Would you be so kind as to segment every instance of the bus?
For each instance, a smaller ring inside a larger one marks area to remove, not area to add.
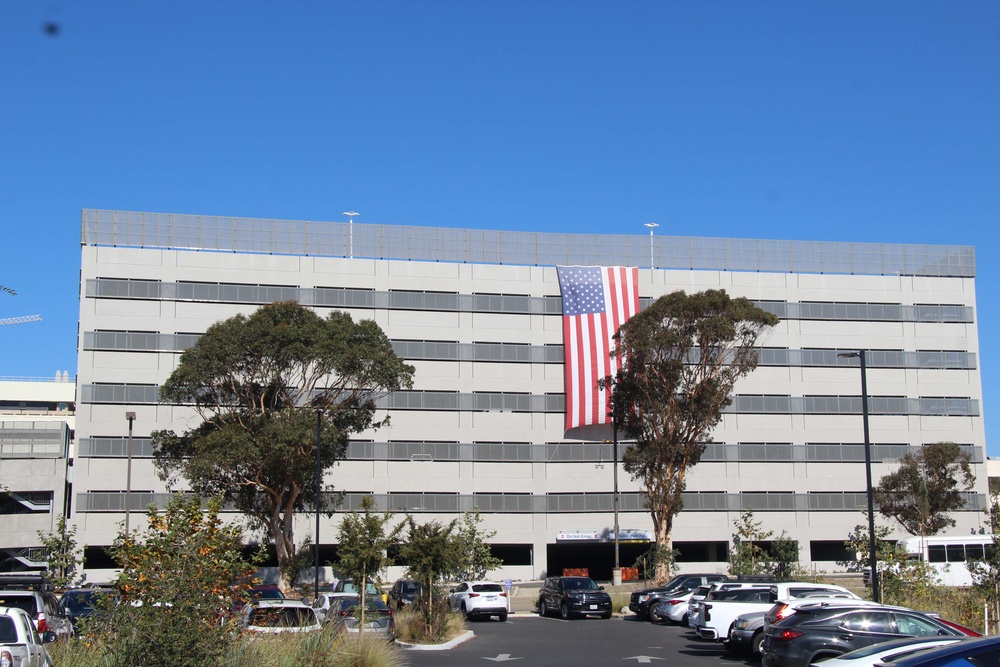
[[[972,534],[968,535],[947,536],[909,537],[899,540],[897,546],[906,552],[911,560],[921,560],[932,566],[936,575],[945,586],[972,586],[973,580],[966,564],[972,560],[983,560],[987,549],[993,545],[994,536],[989,534]]]

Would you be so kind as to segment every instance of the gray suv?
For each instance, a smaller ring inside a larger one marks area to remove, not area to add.
[[[867,646],[903,637],[946,636],[961,636],[959,632],[931,617],[915,611],[899,607],[847,606],[840,604],[835,605],[819,602],[798,607],[794,614],[766,627],[761,653],[763,667],[807,667],[817,661],[846,653]]]

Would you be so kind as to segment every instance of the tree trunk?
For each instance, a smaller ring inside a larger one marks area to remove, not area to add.
[[[657,517],[654,526],[654,537],[658,552],[664,549],[669,550],[671,546],[672,515],[667,512],[664,512]],[[667,582],[670,578],[670,562],[662,559],[658,559],[656,564],[654,577],[657,582]]]

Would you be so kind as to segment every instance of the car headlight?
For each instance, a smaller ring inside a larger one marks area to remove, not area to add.
[[[749,621],[745,619],[737,619],[735,622],[735,627],[738,629],[745,629],[748,625]]]
[[[649,597],[648,593],[645,595],[639,595],[638,600],[640,603],[645,602]]]

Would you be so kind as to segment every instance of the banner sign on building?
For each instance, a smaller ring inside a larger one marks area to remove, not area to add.
[[[598,388],[597,381],[620,370],[621,360],[611,358],[610,353],[613,348],[612,338],[620,326],[639,310],[638,267],[558,266],[557,271],[562,296],[565,367],[565,426],[567,430],[575,427],[610,423],[609,408],[610,391]]]

